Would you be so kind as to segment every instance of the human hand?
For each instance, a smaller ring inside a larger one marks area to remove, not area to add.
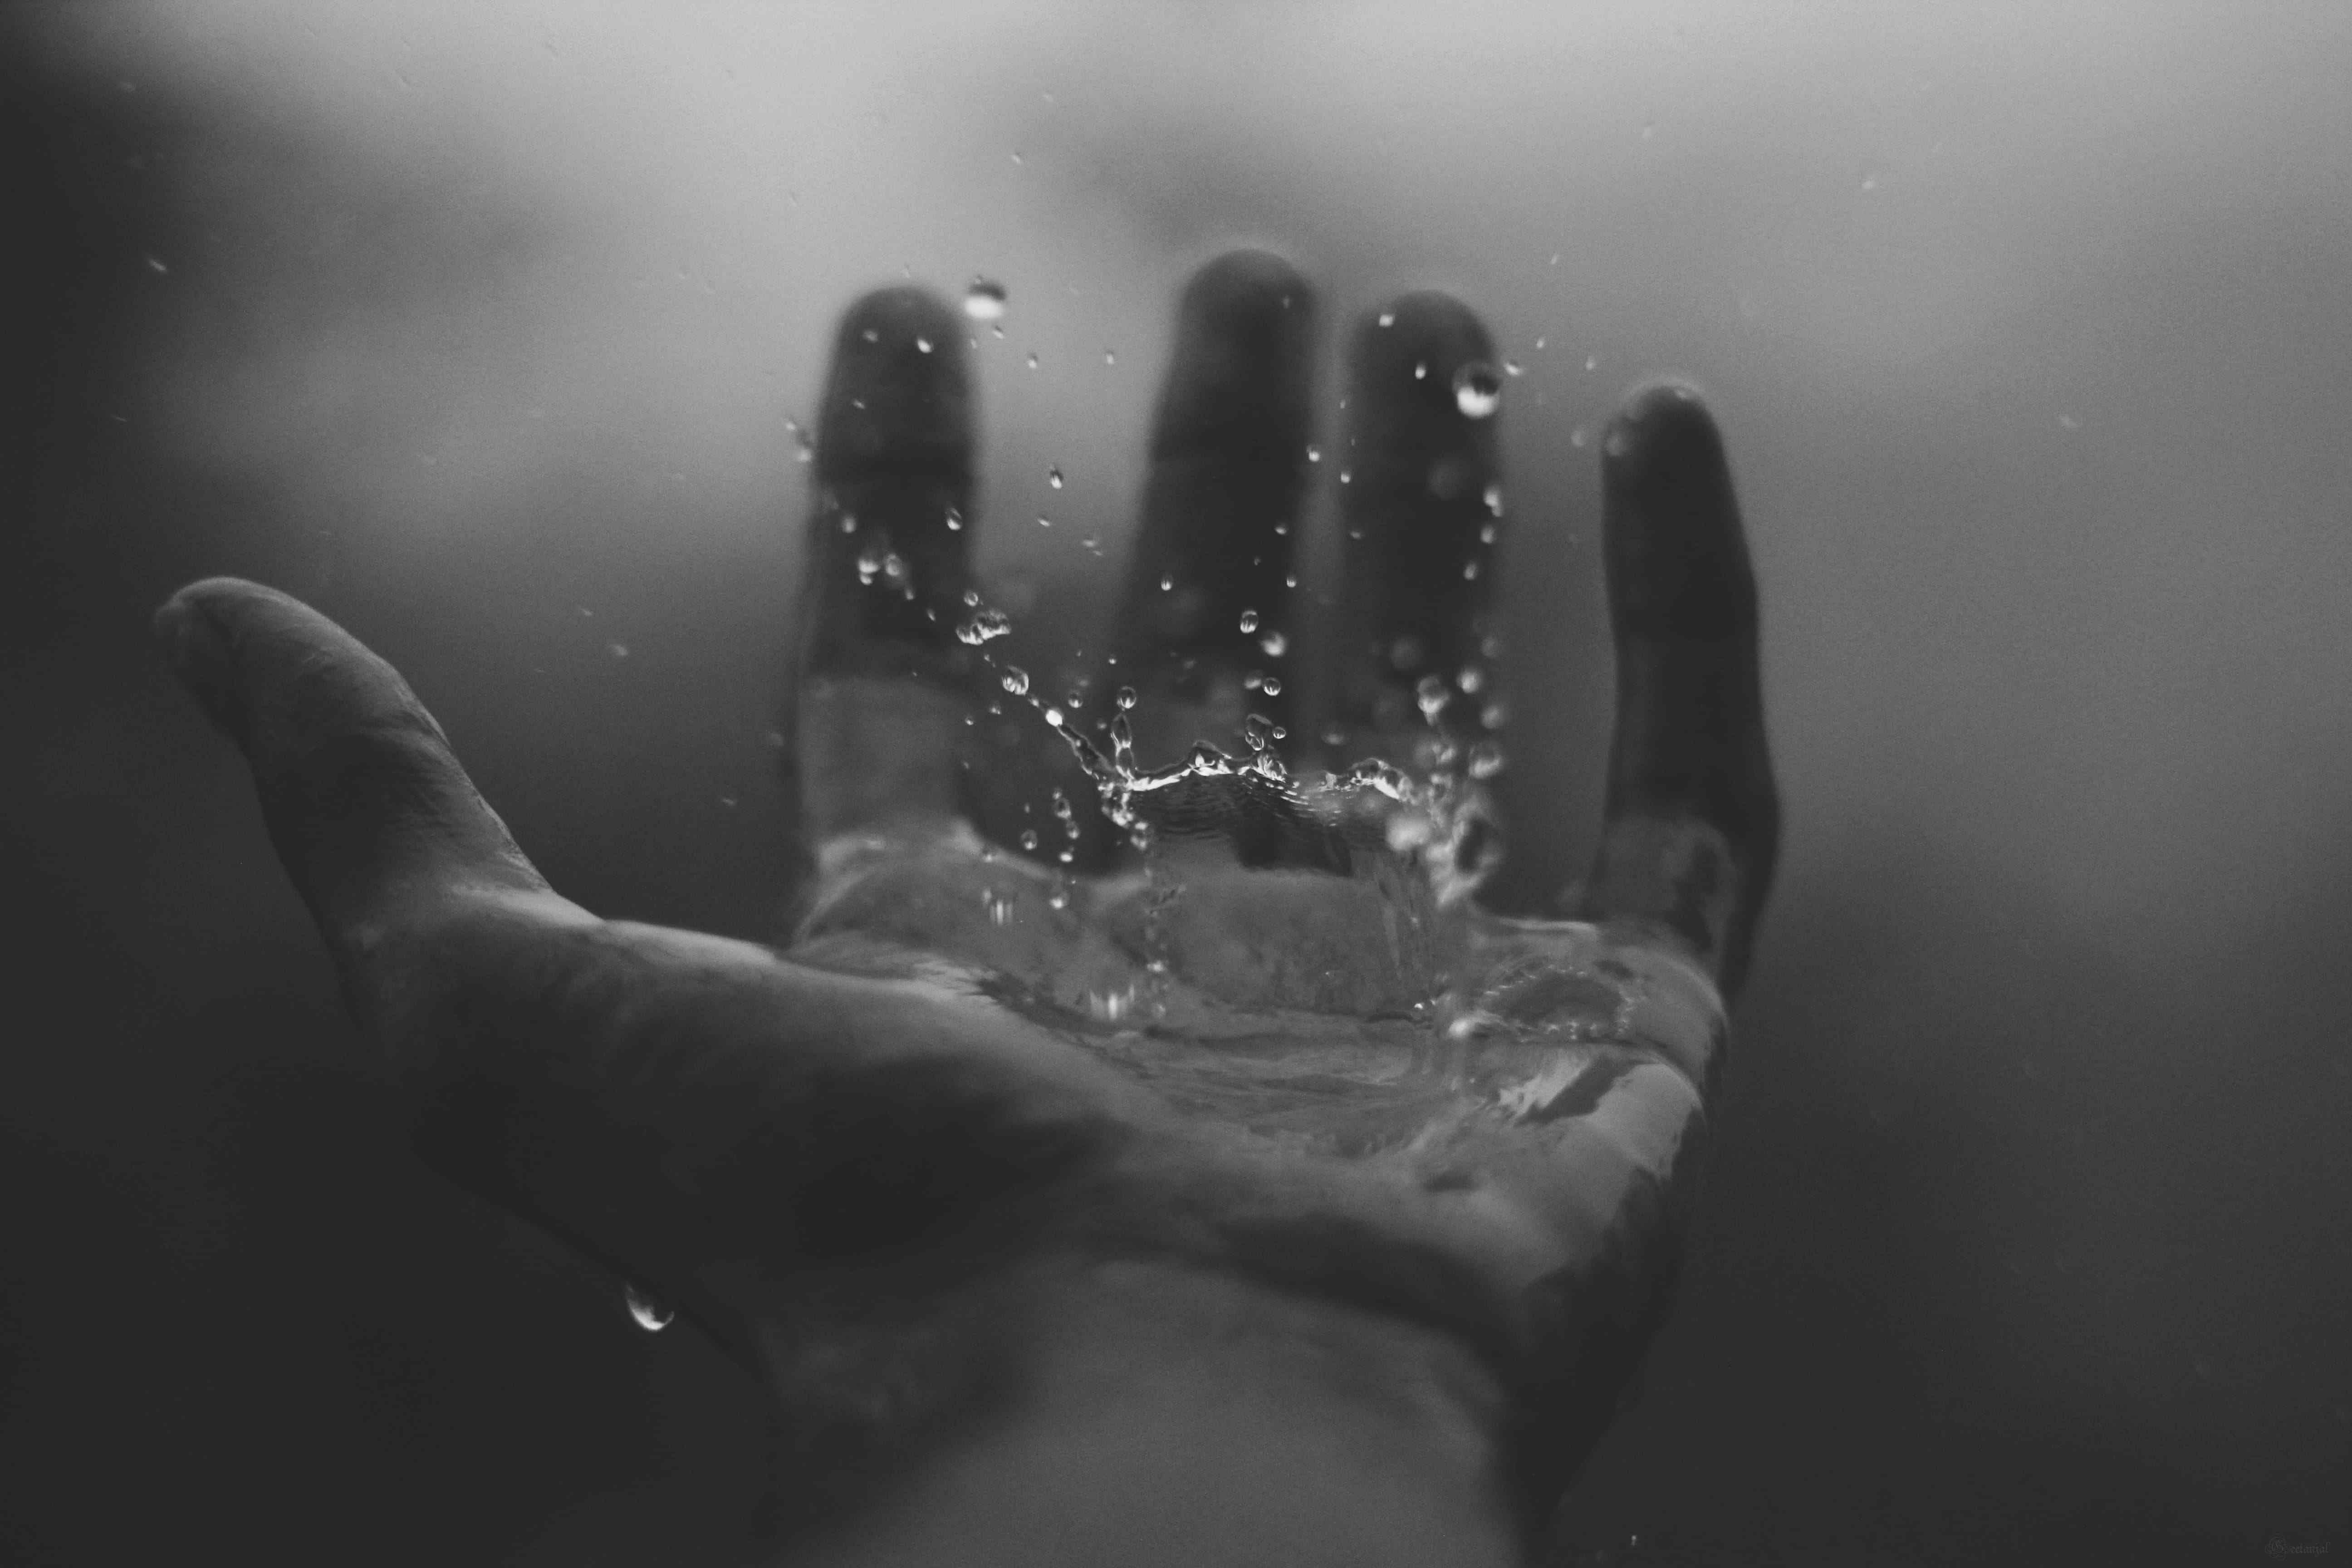
[[[970,394],[954,316],[912,289],[866,299],[844,321],[820,431],[793,758],[819,880],[790,951],[596,918],[551,891],[466,779],[437,727],[392,669],[306,605],[254,584],[214,578],[176,594],[156,618],[173,668],[248,757],[273,842],[332,952],[354,1018],[402,1069],[425,1157],[465,1185],[535,1220],[700,1326],[764,1380],[778,1413],[790,1521],[811,1528],[914,1498],[952,1457],[1156,1417],[1177,1390],[1243,1368],[1265,1411],[1236,1392],[1194,1425],[1232,1447],[1317,1433],[1356,1489],[1269,1502],[1230,1468],[1138,1466],[1087,1495],[1131,1525],[1172,1489],[1210,1504],[1250,1541],[1290,1529],[1358,1562],[1346,1521],[1408,1557],[1415,1516],[1462,1547],[1496,1520],[1539,1521],[1600,1430],[1664,1303],[1696,1166],[1696,1131],[1770,869],[1778,819],[1761,728],[1752,583],[1717,434],[1695,396],[1673,387],[1638,393],[1603,442],[1607,552],[1621,696],[1601,850],[1575,924],[1496,921],[1465,896],[1492,856],[1472,760],[1496,739],[1484,616],[1496,421],[1465,414],[1455,374],[1490,357],[1475,318],[1441,296],[1410,296],[1357,334],[1348,552],[1332,742],[1406,760],[1422,814],[1254,769],[1207,768],[1119,800],[1159,837],[1153,866],[1063,870],[985,847],[966,826],[962,763],[992,681],[972,623]],[[1265,690],[1266,638],[1291,636],[1286,582],[1307,463],[1310,294],[1286,264],[1246,253],[1212,263],[1186,291],[1118,653],[1142,750],[1239,728],[1249,711],[1288,731],[1297,681]]]

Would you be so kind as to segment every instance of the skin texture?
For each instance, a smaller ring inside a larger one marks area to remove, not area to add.
[[[182,588],[156,614],[158,643],[183,683],[248,759],[272,842],[324,938],[355,1019],[398,1069],[425,1160],[656,1295],[727,1350],[773,1394],[776,1558],[812,1563],[1504,1563],[1521,1559],[1613,1411],[1667,1303],[1704,1150],[1705,1107],[1771,871],[1778,813],[1762,729],[1753,583],[1719,437],[1696,394],[1670,384],[1635,392],[1604,440],[1606,555],[1621,681],[1602,847],[1578,923],[1536,928],[1462,910],[1449,919],[1529,1016],[1609,1017],[1437,1152],[1360,1157],[1268,1134],[1277,1109],[1252,1089],[1191,1093],[1215,1061],[1199,1022],[1255,984],[1277,993],[1352,963],[1330,835],[1243,824],[1192,855],[1172,1009],[1150,1028],[1091,1027],[1024,983],[1130,983],[1140,974],[1132,866],[1102,863],[1048,914],[1038,867],[983,851],[964,820],[969,717],[996,678],[951,629],[971,612],[972,395],[953,313],[919,289],[888,289],[853,306],[836,341],[817,454],[788,761],[816,875],[782,948],[597,919],[538,876],[398,673],[315,611],[260,584],[216,577]],[[1289,705],[1244,689],[1255,638],[1286,628],[1315,338],[1313,289],[1281,258],[1241,251],[1204,267],[1180,301],[1178,348],[1158,416],[1119,648],[1148,753]],[[1362,318],[1349,343],[1359,480],[1349,490],[1333,725],[1358,751],[1417,746],[1423,773],[1459,773],[1487,724],[1465,689],[1421,726],[1415,683],[1483,658],[1490,572],[1497,433],[1457,407],[1454,376],[1488,352],[1476,317],[1444,295],[1414,294]],[[1024,912],[1002,922],[971,913],[1002,898]]]

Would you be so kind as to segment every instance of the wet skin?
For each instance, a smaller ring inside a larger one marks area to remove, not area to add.
[[[216,577],[181,589],[155,617],[164,657],[249,763],[271,840],[327,943],[354,1019],[401,1071],[424,1159],[673,1306],[770,1390],[777,1436],[772,1554],[803,1563],[1502,1563],[1521,1560],[1610,1416],[1667,1303],[1704,1152],[1705,1107],[1772,869],[1778,811],[1762,729],[1753,583],[1719,437],[1696,395],[1668,384],[1634,392],[1603,440],[1605,555],[1620,680],[1601,847],[1574,922],[1536,927],[1451,910],[1448,927],[1563,1044],[1434,1149],[1286,1136],[1246,1079],[1204,1097],[1174,1089],[1216,1066],[1213,1019],[1346,966],[1347,879],[1321,876],[1317,841],[1239,815],[1221,839],[1195,841],[1159,1016],[1109,1026],[1064,1004],[1142,975],[1131,865],[1089,863],[1074,887],[1020,858],[986,852],[967,825],[969,735],[998,675],[954,630],[970,618],[973,425],[962,321],[924,291],[874,293],[845,317],[830,370],[816,460],[789,758],[817,879],[782,948],[598,919],[548,887],[467,778],[438,727],[394,671],[316,611],[262,585]],[[1148,763],[1199,733],[1228,742],[1244,708],[1285,723],[1300,763],[1379,750],[1458,778],[1488,726],[1496,424],[1461,411],[1454,374],[1490,353],[1476,317],[1444,295],[1414,294],[1362,317],[1349,338],[1351,473],[1337,647],[1291,649],[1280,696],[1247,688],[1271,632],[1289,633],[1315,338],[1311,289],[1278,258],[1240,251],[1203,267],[1182,297],[1118,645]],[[1303,658],[1328,659],[1338,710],[1304,736],[1292,704]],[[1433,726],[1414,700],[1431,673],[1450,682]]]

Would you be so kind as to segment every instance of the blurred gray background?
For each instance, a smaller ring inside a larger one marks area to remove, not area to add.
[[[1393,290],[1437,285],[1478,306],[1517,374],[1506,382],[1514,900],[1531,906],[1577,873],[1591,845],[1610,697],[1591,436],[1636,378],[1678,371],[1706,387],[1725,426],[1763,588],[1769,706],[1789,816],[1782,872],[1735,1042],[1704,1226],[1644,1389],[1567,1505],[1570,1562],[2195,1563],[2352,1551],[2352,10],[2338,5],[504,5],[195,1],[12,8],[0,68],[8,249],[0,553],[0,892],[11,1021],[0,1049],[0,1559],[114,1563],[197,1542],[242,1563],[728,1561],[755,1505],[759,1408],[709,1346],[632,1330],[607,1279],[415,1166],[258,824],[243,768],[155,668],[144,619],[179,582],[228,571],[303,595],[398,665],[555,884],[600,912],[769,935],[787,863],[769,736],[792,633],[806,422],[835,312],[875,283],[1005,284],[1003,336],[975,327],[986,462],[981,562],[1037,668],[1097,638],[1117,584],[1175,289],[1201,259],[1240,241],[1285,250],[1321,289],[1328,342]]]

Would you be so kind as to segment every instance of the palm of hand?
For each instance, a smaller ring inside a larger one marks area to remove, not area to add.
[[[1671,386],[1636,395],[1607,439],[1608,562],[1621,672],[1604,843],[1577,923],[1503,921],[1399,868],[1382,818],[1320,812],[1258,773],[1181,782],[1139,805],[1172,857],[1156,879],[1097,858],[1076,878],[985,848],[971,832],[964,767],[993,673],[970,639],[970,402],[954,319],[923,294],[896,289],[866,300],[844,320],[820,434],[792,758],[818,877],[790,951],[598,920],[550,890],[467,781],[436,724],[387,665],[295,600],[226,578],[184,588],[157,616],[174,668],[248,756],[274,843],[335,955],[355,1017],[404,1069],[426,1158],[672,1303],[768,1380],[812,1510],[842,1507],[989,1399],[987,1361],[1023,1363],[1051,1286],[1126,1266],[1221,1277],[1425,1330],[1462,1352],[1496,1393],[1478,1404],[1523,1512],[1544,1509],[1598,1433],[1665,1300],[1723,1023],[1769,877],[1777,820],[1758,697],[1753,590],[1719,444],[1696,398]],[[1282,262],[1243,253],[1210,265],[1186,292],[1118,648],[1146,752],[1237,728],[1244,710],[1292,731],[1293,694],[1252,679],[1288,625],[1291,538],[1306,464],[1309,291]],[[1331,743],[1400,758],[1451,803],[1459,895],[1492,858],[1471,764],[1498,731],[1483,576],[1496,519],[1494,420],[1465,412],[1452,387],[1487,356],[1476,320],[1442,296],[1411,296],[1360,331],[1350,402],[1357,429]]]

